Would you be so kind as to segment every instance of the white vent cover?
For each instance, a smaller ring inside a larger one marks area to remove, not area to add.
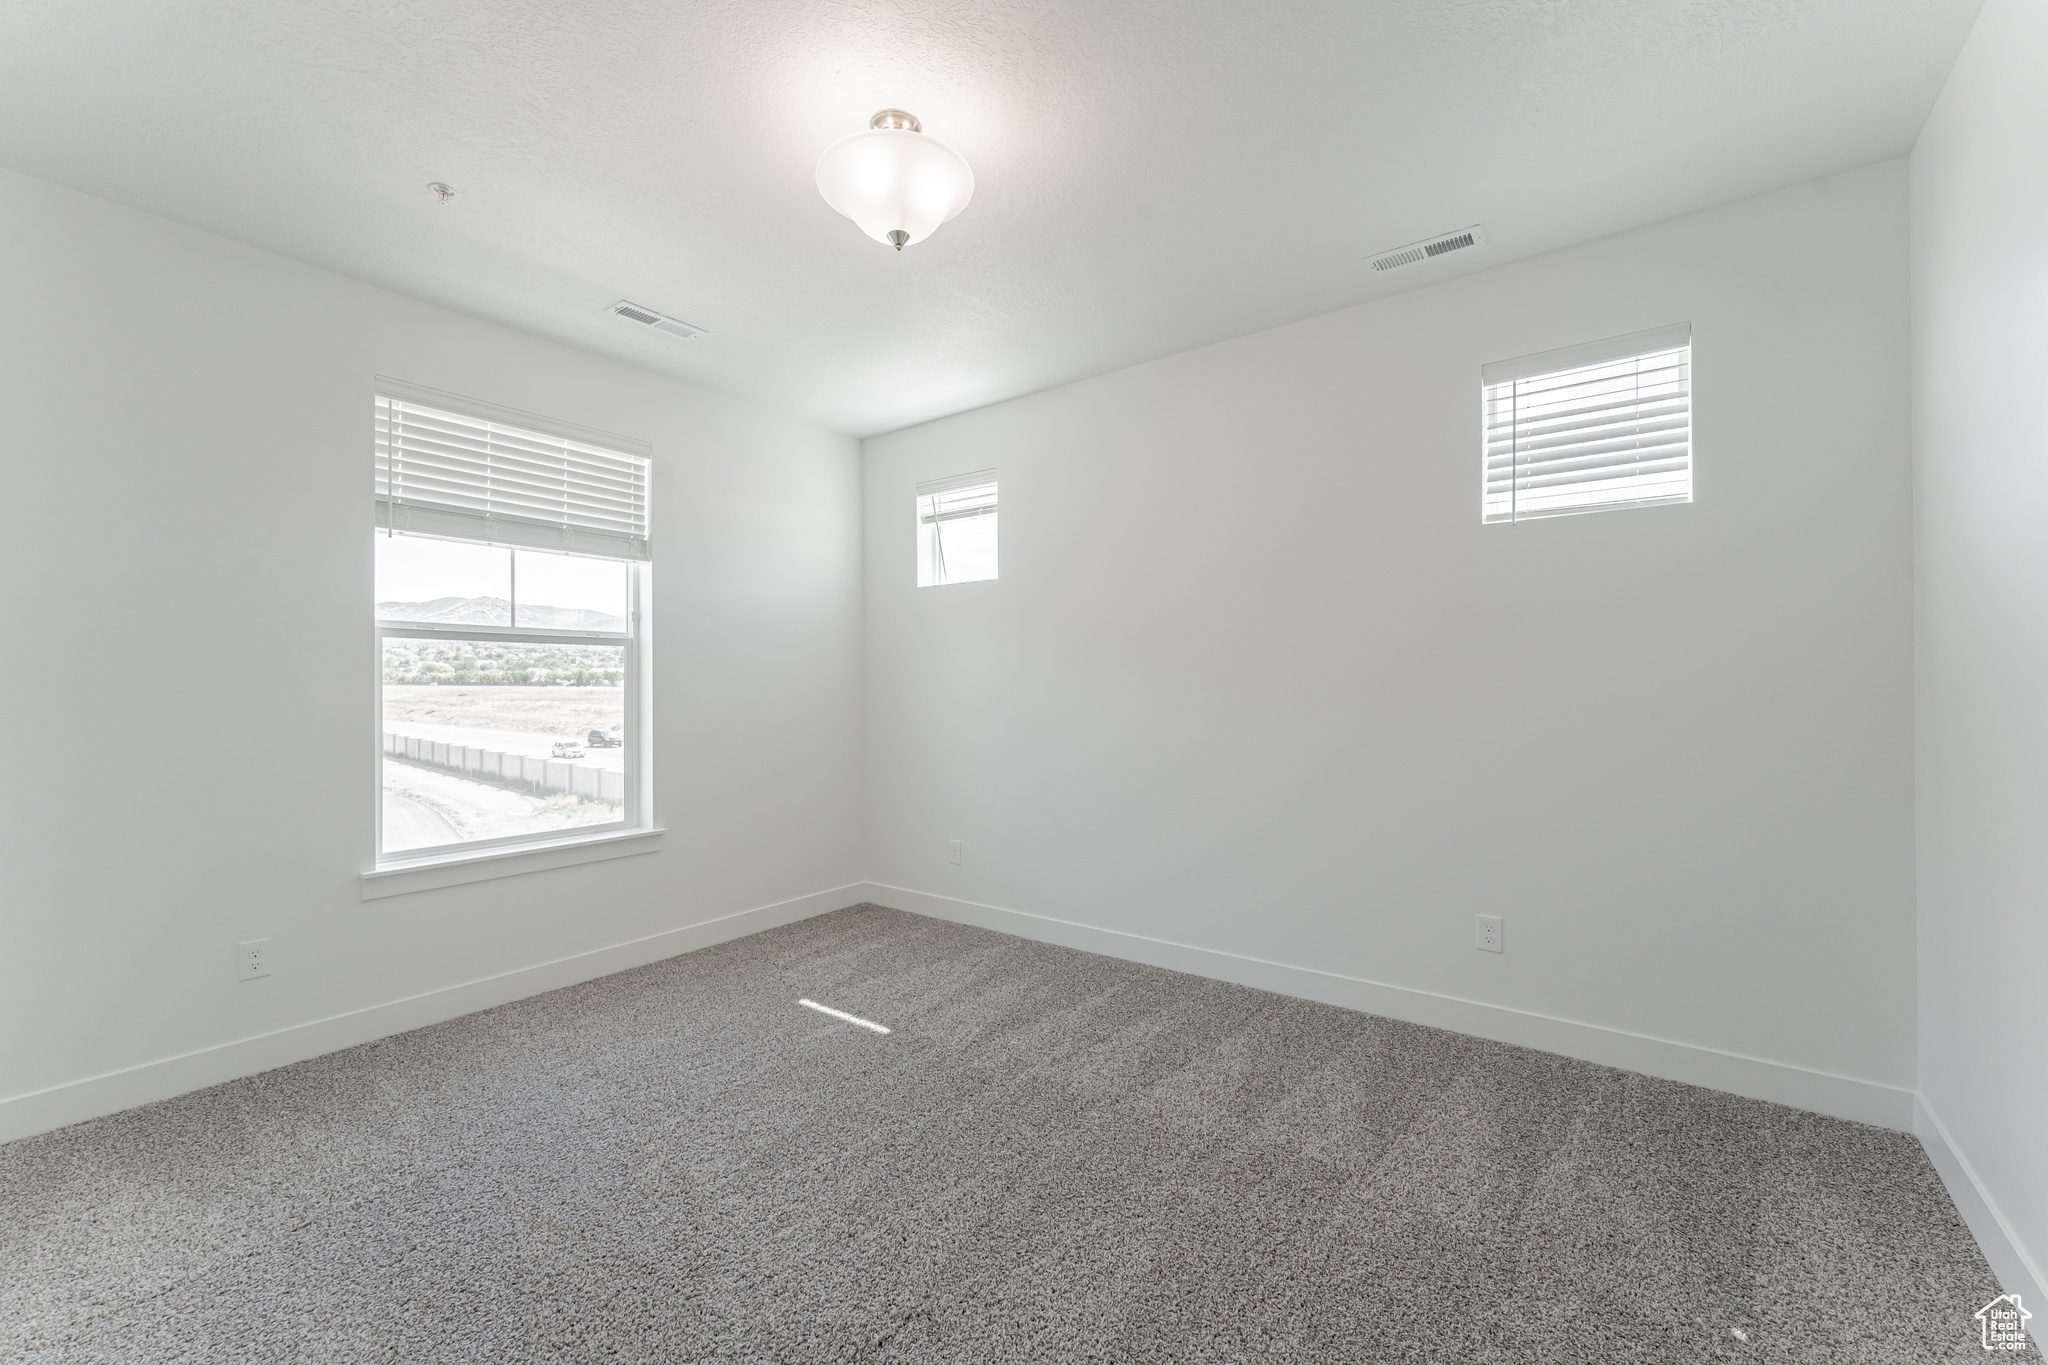
[[[703,329],[622,299],[610,307],[610,312],[635,323],[682,338],[693,338],[705,334]]]
[[[1484,243],[1484,230],[1482,225],[1474,225],[1468,228],[1444,234],[1382,253],[1371,259],[1372,268],[1377,272],[1391,271],[1411,266],[1450,253],[1476,247]]]

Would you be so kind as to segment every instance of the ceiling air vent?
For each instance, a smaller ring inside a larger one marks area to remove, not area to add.
[[[1371,259],[1372,268],[1378,272],[1392,271],[1410,266],[1450,253],[1475,247],[1484,243],[1484,228],[1478,224],[1468,228],[1411,244],[1379,254]]]
[[[693,338],[704,334],[704,330],[642,306],[622,300],[612,306],[609,311],[632,322],[683,338]]]

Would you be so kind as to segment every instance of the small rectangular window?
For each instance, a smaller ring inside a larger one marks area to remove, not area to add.
[[[1690,448],[1689,323],[1483,366],[1483,522],[1504,522],[1611,508],[1691,501],[1692,495]]]
[[[997,535],[998,487],[994,470],[917,484],[915,501],[918,544],[918,586],[935,586],[998,578]]]
[[[638,602],[651,553],[647,509],[648,458],[643,454],[472,413],[380,394],[376,401],[375,613],[380,654],[378,860],[383,865],[474,849],[479,851],[642,826]]]

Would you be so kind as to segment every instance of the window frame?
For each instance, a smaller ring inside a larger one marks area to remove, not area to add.
[[[494,855],[529,847],[550,847],[647,830],[645,718],[642,709],[641,595],[646,561],[619,560],[627,569],[627,631],[613,632],[468,625],[450,627],[375,617],[373,706],[374,798],[374,870],[382,872],[427,864],[443,864],[472,855]],[[383,705],[385,642],[390,639],[465,640],[536,644],[622,644],[622,754],[624,761],[624,799],[621,820],[548,831],[430,846],[387,855],[383,843],[385,734]],[[549,553],[528,547],[444,536],[430,538],[489,545],[512,552]]]
[[[917,483],[913,489],[914,581],[919,589],[1000,581],[1001,501],[999,470],[991,468]],[[934,577],[926,581],[927,560],[935,553],[943,563],[944,522],[981,517],[995,517],[996,571],[984,577],[958,579]],[[993,490],[993,499],[989,508],[948,514],[935,512],[928,521],[924,507],[927,497],[935,500],[948,494],[978,491],[984,488]],[[931,531],[929,551],[926,542],[927,526]]]
[[[594,448],[599,454],[630,457],[643,463],[639,497],[640,536],[612,546],[628,553],[610,553],[602,533],[587,547],[576,544],[581,529],[566,530],[559,548],[552,540],[535,543],[514,524],[525,518],[466,515],[471,528],[443,521],[432,500],[404,496],[380,484],[373,503],[375,532],[490,546],[511,552],[556,553],[623,563],[627,570],[626,630],[604,631],[463,624],[450,625],[379,618],[371,605],[371,860],[360,879],[362,899],[367,900],[578,863],[659,851],[665,831],[655,824],[652,778],[651,653],[646,647],[649,624],[647,605],[652,572],[651,507],[654,449],[649,442],[379,374],[372,377],[373,414],[388,402],[425,406],[462,419]],[[622,645],[622,749],[624,794],[620,821],[406,850],[387,856],[383,850],[384,673],[386,640],[394,638],[572,644],[606,643]],[[422,512],[428,524],[407,525]],[[379,453],[388,459],[379,427]]]

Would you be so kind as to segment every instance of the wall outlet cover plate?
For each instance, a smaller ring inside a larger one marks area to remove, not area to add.
[[[237,976],[239,980],[250,980],[270,975],[271,971],[269,953],[271,941],[268,937],[238,943],[236,947]]]
[[[1478,950],[1499,953],[1504,952],[1504,929],[1502,917],[1495,915],[1477,915],[1475,930],[1475,946]]]

